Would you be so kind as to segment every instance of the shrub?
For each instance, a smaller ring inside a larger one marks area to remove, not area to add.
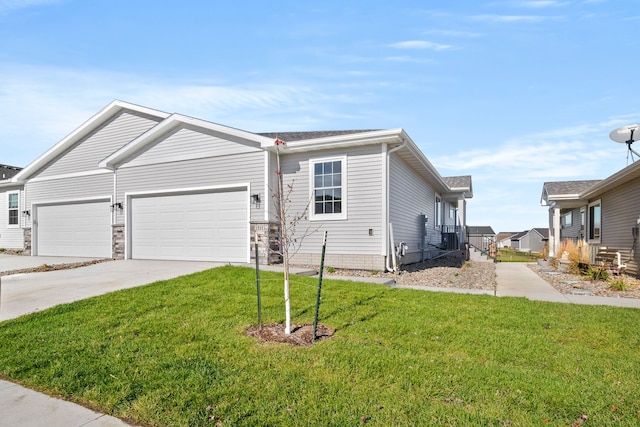
[[[606,270],[605,269],[591,266],[582,274],[592,280],[597,280],[606,281],[609,277],[610,273]]]
[[[625,291],[628,289],[628,285],[623,278],[616,278],[610,282],[610,287],[618,291]]]

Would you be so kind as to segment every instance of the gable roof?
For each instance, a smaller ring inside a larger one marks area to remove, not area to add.
[[[265,144],[273,144],[273,140],[264,136],[200,119],[175,113],[170,115],[161,122],[104,159],[99,163],[99,167],[113,169],[145,150],[148,146],[157,142],[159,138],[181,127],[194,127],[211,134],[218,135],[224,135],[225,138],[239,143],[248,144],[259,147]]]
[[[465,196],[471,198],[473,197],[472,180],[471,175],[466,175],[462,176],[457,176],[443,177],[446,184],[454,191],[458,191],[463,192]]]
[[[495,233],[491,226],[467,226],[467,234],[470,235],[490,235],[495,236]]]
[[[549,237],[549,229],[547,228],[533,228],[532,231],[534,231],[541,235],[543,238],[544,239],[548,239]]]
[[[511,240],[519,240],[528,234],[529,234],[530,231],[529,230],[525,230],[527,231],[519,232],[511,236]]]
[[[22,170],[22,168],[8,165],[0,164],[0,180],[8,179],[11,178]]]
[[[500,241],[508,239],[518,233],[516,232],[500,232],[495,236],[496,241]]]
[[[276,132],[256,133],[259,135],[273,139],[278,138],[286,142],[291,142],[304,140],[324,138],[328,137],[352,134],[355,133],[371,132],[381,130],[379,129],[370,129],[366,130],[343,130],[321,131],[312,131],[290,132]]]
[[[137,114],[154,117],[160,120],[170,116],[167,113],[118,100],[115,100],[85,122],[64,138],[42,155],[40,156],[12,178],[13,181],[22,183],[63,153],[79,141],[89,135],[102,125],[124,111],[128,111]]]

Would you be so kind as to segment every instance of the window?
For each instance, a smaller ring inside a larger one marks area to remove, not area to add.
[[[601,204],[600,200],[599,200],[588,205],[588,217],[589,221],[588,232],[588,240],[594,240],[599,241],[601,236]]]
[[[563,226],[568,227],[572,226],[572,212],[568,212],[562,216],[562,224]]]
[[[436,195],[435,204],[435,220],[434,224],[436,228],[442,225],[442,202],[440,197]]]
[[[19,215],[18,217],[19,209],[19,195],[16,191],[16,193],[8,193],[8,225],[12,225],[17,226],[19,223]]]
[[[325,220],[338,219],[346,219],[346,202],[345,198],[346,192],[346,157],[316,160],[310,160],[311,170],[312,194],[311,219],[321,219]]]

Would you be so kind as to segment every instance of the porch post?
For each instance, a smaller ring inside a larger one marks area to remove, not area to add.
[[[557,256],[560,248],[560,244],[561,240],[560,233],[561,229],[560,224],[560,208],[556,207],[549,209],[551,231],[550,235],[549,256]]]

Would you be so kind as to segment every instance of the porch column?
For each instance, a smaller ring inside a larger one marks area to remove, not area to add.
[[[560,247],[561,240],[560,233],[561,229],[560,222],[560,208],[556,207],[549,209],[550,223],[550,231],[549,252],[549,256],[557,257]]]

